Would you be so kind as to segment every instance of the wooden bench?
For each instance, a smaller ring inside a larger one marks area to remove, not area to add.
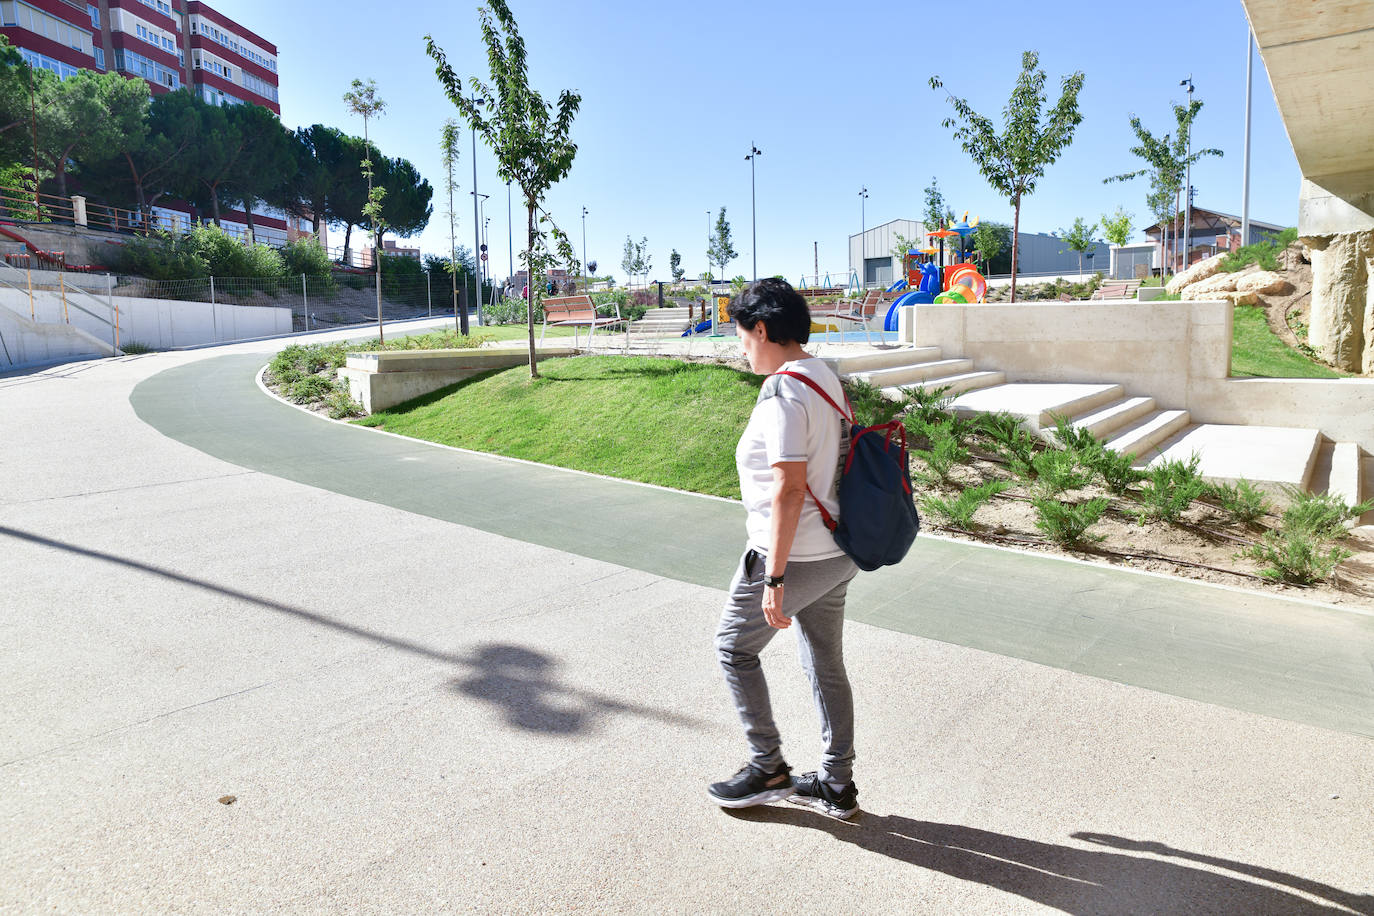
[[[572,327],[574,331],[574,347],[577,347],[577,328],[588,328],[588,337],[587,344],[590,345],[592,333],[598,328],[608,328],[618,325],[626,325],[628,347],[628,326],[619,313],[618,304],[614,304],[615,317],[598,315],[596,306],[589,295],[571,296],[547,298],[542,300],[544,319],[540,337],[541,345],[548,326]]]
[[[829,330],[828,320],[857,324],[864,330],[867,340],[871,345],[870,323],[879,316],[879,311],[884,302],[884,293],[880,290],[869,290],[862,300],[844,299],[837,301],[833,307],[811,311],[813,321],[821,319],[818,323],[827,323],[826,335],[828,340]],[[879,326],[880,342],[885,331]]]
[[[1105,281],[1089,298],[1093,300],[1120,299],[1133,299],[1136,295],[1136,291],[1140,288],[1142,281],[1138,279],[1130,280],[1113,280]]]

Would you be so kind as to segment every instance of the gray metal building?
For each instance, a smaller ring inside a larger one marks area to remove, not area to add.
[[[864,287],[887,287],[901,276],[901,262],[892,254],[899,235],[911,239],[925,240],[926,227],[919,221],[900,219],[885,223],[849,237],[849,268],[857,272]],[[1079,253],[1070,249],[1063,238],[1049,234],[1021,232],[1019,236],[1018,255],[1018,276],[1040,276],[1073,275],[1079,273]],[[1109,271],[1110,261],[1110,245],[1098,241],[1082,258],[1082,272]],[[953,245],[946,239],[946,263],[953,263],[957,257],[958,243],[956,238]]]

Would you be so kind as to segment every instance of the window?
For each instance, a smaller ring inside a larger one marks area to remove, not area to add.
[[[93,28],[100,29],[100,17],[98,7],[88,4],[87,9],[91,22]]]
[[[98,47],[94,49],[94,55],[96,62],[97,68],[103,71],[106,69],[105,64],[104,49]]]

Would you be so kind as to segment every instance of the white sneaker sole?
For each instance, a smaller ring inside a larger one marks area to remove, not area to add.
[[[787,802],[797,806],[809,808],[829,817],[840,820],[849,820],[862,810],[857,806],[851,809],[844,809],[820,798],[793,794],[787,798]]]
[[[778,789],[769,790],[739,799],[727,799],[716,796],[708,791],[709,795],[713,801],[721,807],[735,809],[755,806],[788,799],[793,794],[793,787],[789,785]]]

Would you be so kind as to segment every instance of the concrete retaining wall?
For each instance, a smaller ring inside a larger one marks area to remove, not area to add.
[[[136,342],[157,349],[192,346],[285,334],[292,332],[292,317],[290,308],[245,306],[184,301],[115,296],[113,302],[119,312],[120,343]],[[38,323],[72,325],[101,340],[111,341],[111,311],[105,296],[68,291],[65,312],[60,292],[34,290],[33,309]],[[27,315],[30,310],[29,295],[23,291],[0,287],[0,304],[19,315]]]
[[[44,324],[31,321],[24,315],[17,314],[0,305],[0,371],[97,356],[108,356],[113,353],[109,341],[103,341],[78,328],[64,324]]]
[[[513,367],[528,363],[528,347],[505,349],[410,351],[349,353],[344,369],[339,369],[339,376],[348,381],[352,397],[370,414],[427,394],[482,372]],[[536,349],[540,359],[573,355],[576,351],[569,347]]]
[[[944,356],[970,358],[978,370],[1004,370],[1009,381],[1040,382],[1115,383],[1123,385],[1128,395],[1154,397],[1161,408],[1187,408],[1194,422],[1316,428],[1335,441],[1354,441],[1374,453],[1374,379],[1231,379],[1230,374],[1233,305],[1226,302],[1123,301],[1111,302],[1037,303],[958,305],[919,305],[901,310],[898,339],[919,346],[940,346]]]

